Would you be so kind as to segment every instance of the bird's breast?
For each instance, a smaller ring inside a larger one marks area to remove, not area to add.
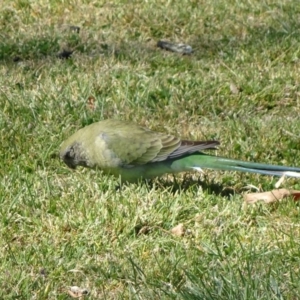
[[[121,160],[109,146],[107,142],[107,138],[105,134],[99,134],[95,140],[94,145],[95,146],[91,147],[92,151],[91,156],[96,158],[94,159],[95,163],[94,167],[98,167],[102,169],[116,168],[122,165],[122,161]]]

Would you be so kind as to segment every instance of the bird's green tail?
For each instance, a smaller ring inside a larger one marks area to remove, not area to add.
[[[262,174],[276,176],[284,176],[296,177],[300,178],[300,167],[291,167],[272,165],[251,162],[247,162],[220,157],[202,154],[198,153],[200,154],[196,154],[184,157],[172,163],[172,169],[176,170],[189,169],[200,170],[205,168],[219,170],[224,170],[246,172]]]

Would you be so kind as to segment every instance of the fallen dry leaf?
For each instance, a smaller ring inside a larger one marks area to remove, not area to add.
[[[149,233],[150,229],[150,227],[148,226],[144,226],[138,231],[138,235],[147,234]]]
[[[179,236],[183,236],[185,232],[185,229],[182,223],[179,224],[170,230],[173,235]]]
[[[234,84],[235,83],[230,83],[230,89],[231,93],[237,95],[235,94],[239,94],[240,90],[241,89]]]
[[[87,107],[89,110],[94,111],[96,108],[96,101],[95,97],[91,96],[89,96],[87,100]]]
[[[170,42],[161,40],[157,42],[157,47],[173,52],[175,52],[187,55],[188,54],[192,54],[193,50],[191,46],[186,44],[182,44],[182,43],[177,44]]]
[[[79,298],[84,296],[88,294],[89,293],[87,289],[78,287],[79,286],[72,286],[68,289],[68,293],[71,297],[75,298]]]
[[[296,190],[278,189],[276,189],[271,191],[259,193],[251,193],[244,195],[244,201],[250,204],[253,204],[259,201],[263,201],[266,203],[272,203],[283,199],[290,196],[296,201],[300,200],[300,191]]]

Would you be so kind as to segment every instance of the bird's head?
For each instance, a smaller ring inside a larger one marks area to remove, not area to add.
[[[70,145],[62,145],[60,153],[60,158],[65,162],[67,166],[73,169],[74,169],[78,166],[82,166],[86,167],[87,166],[87,162],[83,151],[82,150],[81,144],[77,142],[74,143]]]

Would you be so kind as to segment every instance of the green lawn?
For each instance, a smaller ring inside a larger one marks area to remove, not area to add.
[[[79,168],[75,171],[68,169],[58,158],[59,144],[71,134],[85,125],[107,118],[130,120],[150,128],[191,139],[218,139],[222,144],[216,154],[237,159],[300,167],[300,6],[298,0],[259,0],[163,1],[121,1],[84,0],[50,1],[2,0],[0,7],[0,164],[0,299],[72,299],[67,290],[72,286],[89,289],[86,299],[300,299],[300,228],[299,204],[288,199],[273,205],[259,204],[244,206],[243,193],[272,190],[278,178],[240,173],[207,171],[203,174],[195,173],[163,177],[150,184],[128,184],[117,190],[118,181],[97,171]],[[162,39],[191,45],[195,53],[184,56],[157,48],[155,43]],[[286,179],[281,187],[300,190],[299,179]],[[182,223],[185,233],[178,237],[169,230]],[[69,59],[59,59],[61,51],[74,51]],[[79,31],[69,26],[80,26]]]

